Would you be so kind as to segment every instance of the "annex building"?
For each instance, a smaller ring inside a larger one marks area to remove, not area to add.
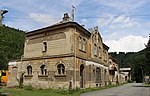
[[[111,81],[109,75],[109,66],[110,64],[108,58],[109,58],[108,53],[108,51],[109,47],[103,43],[103,41],[97,26],[88,30],[76,22],[70,21],[70,20],[68,13],[64,14],[63,21],[54,25],[36,30],[29,32],[26,33],[26,39],[24,45],[24,54],[21,59],[22,60],[16,61],[14,65],[10,63],[9,70],[9,79],[8,86],[18,86],[18,81],[16,80],[20,77],[21,73],[24,73],[23,78],[23,84],[26,85],[32,85],[33,87],[40,88],[74,88],[76,87],[83,88],[101,86],[107,85]]]

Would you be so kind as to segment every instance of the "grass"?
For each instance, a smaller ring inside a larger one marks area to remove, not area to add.
[[[146,84],[146,85],[150,87],[150,84]]]
[[[100,90],[110,88],[120,86],[118,85],[110,85],[108,86],[102,87],[88,88],[82,89],[78,88],[75,90],[70,91],[63,89],[35,89],[30,86],[26,86],[22,89],[18,88],[7,88],[5,87],[0,90],[0,92],[9,93],[13,94],[13,96],[80,96],[80,94],[88,92]]]

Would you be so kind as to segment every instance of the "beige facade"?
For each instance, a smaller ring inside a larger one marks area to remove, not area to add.
[[[13,74],[13,68],[17,68],[17,73],[16,77],[13,77],[15,81],[15,79],[19,78],[21,72],[25,73],[24,74],[24,85],[32,85],[33,87],[40,88],[69,88],[69,87],[73,88],[78,87],[83,88],[107,85],[109,80],[109,72],[108,51],[109,47],[103,43],[103,41],[99,31],[98,32],[98,27],[95,27],[88,30],[86,29],[82,26],[75,22],[69,21],[69,17],[68,14],[65,14],[62,22],[59,23],[48,27],[36,30],[26,33],[26,37],[24,51],[24,55],[20,62],[19,60],[16,65],[11,65],[10,67],[9,74]],[[10,78],[8,86],[9,85],[13,84],[12,83]],[[11,79],[11,75],[10,76]]]

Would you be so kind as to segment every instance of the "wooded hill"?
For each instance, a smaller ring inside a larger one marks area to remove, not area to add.
[[[148,61],[150,61],[149,58],[146,57],[147,51],[148,53],[147,48],[144,49],[138,52],[130,52],[126,53],[122,52],[118,52],[120,53],[118,54],[115,52],[108,53],[114,58],[117,59],[118,63],[119,63],[119,67],[121,68],[128,67],[132,68],[132,79],[138,82],[142,82],[143,80],[143,76],[148,75],[150,75],[150,67]]]
[[[5,26],[0,26],[0,70],[8,68],[7,67],[7,65],[9,61],[19,59],[23,53],[23,48],[25,37],[25,32],[23,32],[23,31],[12,28]]]

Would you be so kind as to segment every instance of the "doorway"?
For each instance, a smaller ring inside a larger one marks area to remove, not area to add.
[[[83,88],[84,86],[84,65],[82,63],[80,66],[80,88]]]

